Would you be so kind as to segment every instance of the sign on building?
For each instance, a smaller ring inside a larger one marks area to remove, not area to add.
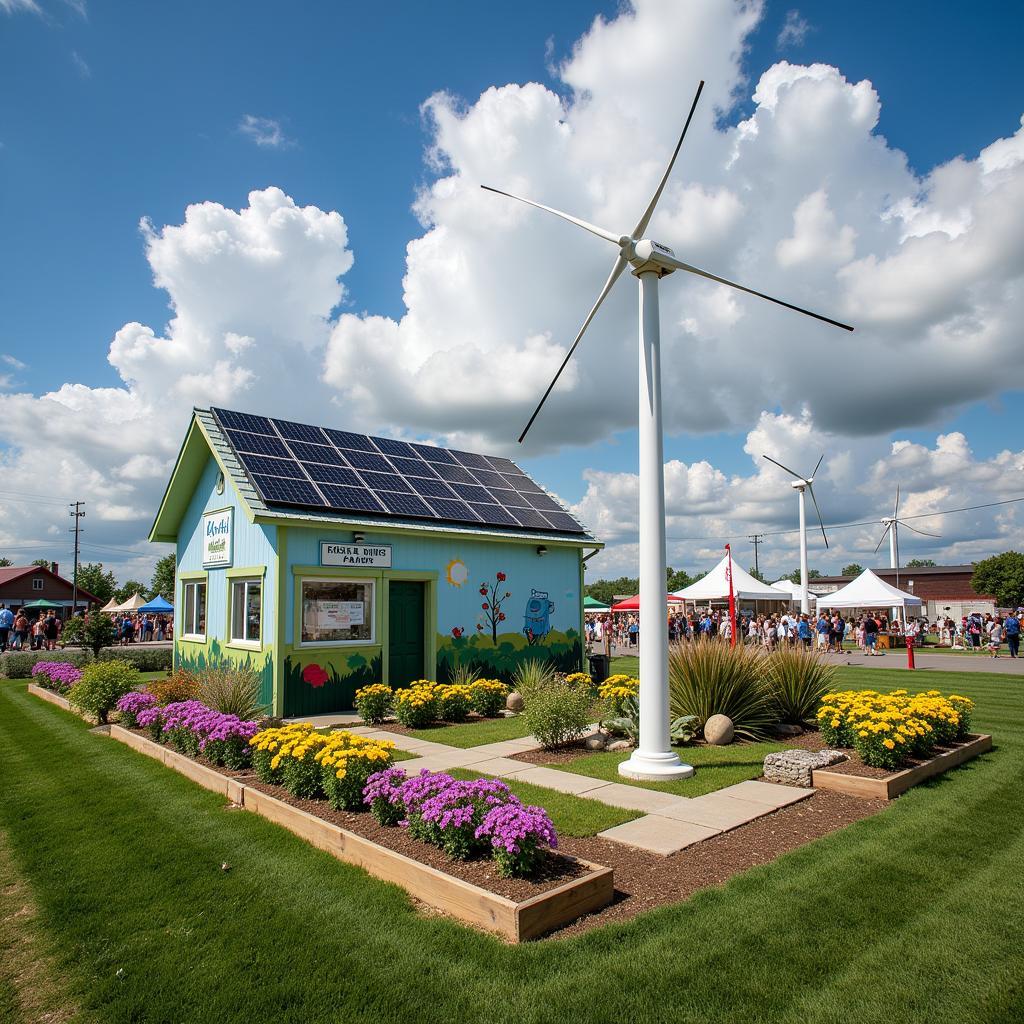
[[[203,568],[231,567],[232,563],[233,507],[221,510],[205,513],[202,520],[203,536]]]
[[[392,545],[348,544],[320,541],[320,565],[325,566],[392,568]]]

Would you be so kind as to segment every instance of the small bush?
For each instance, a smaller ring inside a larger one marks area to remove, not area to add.
[[[150,693],[133,691],[121,697],[116,704],[116,709],[119,713],[121,723],[130,729],[139,727],[138,716],[141,712],[157,707],[156,700]]]
[[[371,775],[390,768],[395,745],[390,741],[374,741],[343,731],[332,734],[325,745],[316,755],[320,763],[322,775],[321,785],[332,807],[338,810],[356,811],[364,808],[364,790]]]
[[[809,723],[815,719],[824,697],[831,690],[835,675],[834,667],[826,662],[822,656],[799,645],[791,648],[784,647],[767,655],[763,660],[765,686],[780,721],[795,724]]]
[[[0,655],[0,678],[17,679],[30,678],[34,665],[44,662],[57,662],[70,664],[78,668],[82,668],[91,661],[88,652],[79,650],[63,650],[50,652],[10,651]]]
[[[724,714],[732,720],[736,735],[751,740],[764,739],[777,718],[762,681],[762,656],[756,649],[705,640],[674,645],[669,657],[670,712],[673,719],[693,715],[701,727],[714,714]]]
[[[551,676],[545,685],[531,684],[530,689],[524,692],[524,715],[532,733],[547,749],[581,737],[591,720],[593,700],[588,691]]]
[[[473,711],[483,717],[497,717],[504,707],[509,690],[507,684],[497,679],[475,679],[469,686],[471,705]]]
[[[90,649],[93,653],[94,658],[98,658],[101,650],[114,644],[117,638],[117,628],[108,614],[98,611],[87,612],[84,617],[74,616],[65,623],[62,632],[62,644]]]
[[[198,674],[199,699],[209,707],[226,715],[233,715],[244,721],[255,720],[266,708],[260,701],[260,677],[249,667],[224,664],[217,667],[206,669]]]
[[[81,679],[73,686],[68,695],[70,703],[82,711],[95,716],[99,724],[106,724],[109,713],[121,697],[139,687],[141,681],[137,669],[123,662],[108,662],[89,665],[83,671]]]
[[[150,681],[146,686],[146,691],[154,696],[159,704],[164,705],[199,699],[199,680],[195,674],[187,670],[179,668],[165,678]]]
[[[64,694],[81,678],[81,670],[69,662],[39,661],[32,667],[31,676],[35,684],[51,691]]]
[[[438,685],[435,690],[437,702],[437,718],[443,721],[457,723],[465,721],[471,708],[471,702],[472,696],[470,688],[462,685],[449,684],[447,685]]]
[[[392,713],[393,703],[393,693],[390,687],[385,684],[378,683],[359,688],[355,694],[355,707],[362,720],[368,724],[381,724]]]
[[[155,647],[114,647],[101,650],[96,658],[97,661],[127,661],[142,672],[171,671],[173,662],[172,651],[170,647],[161,648]]]
[[[410,728],[423,728],[438,718],[438,706],[435,684],[427,680],[418,680],[406,688],[398,689],[394,694],[394,714],[399,723]]]

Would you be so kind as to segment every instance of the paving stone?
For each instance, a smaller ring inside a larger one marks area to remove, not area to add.
[[[496,757],[465,764],[464,769],[501,777],[515,776],[534,767],[528,763],[504,757]]]
[[[686,799],[674,795],[619,783],[609,783],[598,788],[579,794],[584,798],[598,801],[615,807],[652,812],[665,813],[664,809],[673,807],[678,803],[690,803]]]
[[[764,804],[723,796],[720,791],[689,800],[656,812],[661,815],[675,819],[727,831],[747,823],[772,812],[775,808]]]
[[[637,848],[659,855],[666,856],[718,834],[721,830],[653,814],[648,814],[642,817],[601,832],[599,836],[610,841]]]
[[[580,794],[607,785],[604,781],[540,766],[532,766],[527,770],[516,775],[517,780],[571,794]]]
[[[422,756],[442,755],[454,750],[460,749],[451,746],[430,741],[414,739],[408,736],[402,736],[398,734],[392,734],[387,738],[391,738],[398,748]]]
[[[418,775],[423,769],[432,772],[439,772],[444,771],[453,766],[448,760],[442,757],[430,756],[432,757],[416,757],[398,762],[395,766],[404,770],[409,776]]]
[[[717,791],[718,795],[755,803],[759,803],[771,808],[777,809],[807,798],[812,794],[813,790],[806,790],[770,783],[748,780]]]
[[[532,746],[523,747],[523,740],[514,740],[510,741],[501,741],[485,744],[470,748],[474,750],[493,757],[505,757],[511,754],[520,753],[527,749],[531,749]]]

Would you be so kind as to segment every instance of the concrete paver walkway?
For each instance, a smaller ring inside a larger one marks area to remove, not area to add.
[[[358,734],[393,741],[399,749],[416,756],[400,764],[411,772],[464,768],[490,775],[513,779],[617,807],[645,812],[641,817],[598,833],[602,838],[660,855],[669,855],[809,797],[813,791],[758,781],[745,781],[696,798],[688,798],[651,789],[604,780],[513,759],[511,755],[541,748],[542,744],[533,737],[494,742],[470,748],[461,748],[360,724],[358,716],[334,714],[305,719],[319,728],[343,727]]]

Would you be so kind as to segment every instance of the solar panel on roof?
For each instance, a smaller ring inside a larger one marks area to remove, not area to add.
[[[500,488],[507,487],[507,483],[504,478],[497,472],[478,469],[474,469],[470,472],[481,484],[493,488],[495,487]]]
[[[490,470],[491,466],[484,456],[462,451],[453,450],[452,453],[460,464],[469,468],[477,469]]]
[[[529,493],[524,495],[531,506],[537,509],[545,512],[549,510],[559,512],[564,511],[561,505],[547,494],[539,493]]]
[[[298,480],[254,474],[252,478],[261,496],[265,502],[276,504],[290,504],[322,508],[326,506],[325,500],[312,484]]]
[[[348,465],[336,447],[324,444],[310,444],[292,440],[288,445],[295,457],[303,463],[310,462],[338,466]]]
[[[245,430],[257,433],[274,434],[268,417],[258,416],[218,409],[212,410],[223,427]]]
[[[550,525],[541,513],[533,509],[519,508],[518,507],[509,510],[522,526],[533,529],[551,529]]]
[[[490,492],[485,488],[478,485],[462,483],[451,483],[451,488],[459,498],[466,501],[487,502],[491,502],[494,500]]]
[[[239,453],[239,460],[250,474],[261,474],[292,478],[305,481],[307,479],[300,466],[292,460],[245,453]]]
[[[289,457],[289,452],[283,443],[276,437],[235,430],[226,430],[225,433],[237,452],[248,452],[281,457]]]
[[[580,533],[584,532],[580,525],[573,516],[563,511],[546,511],[544,515],[554,528],[562,532],[575,533]]]
[[[322,444],[327,440],[322,430],[317,427],[285,420],[273,419],[273,423],[282,436],[289,440],[294,440]]]
[[[466,468],[453,464],[436,464],[434,468],[438,475],[443,479],[450,482],[457,482],[471,484],[477,482]]]
[[[373,438],[374,443],[379,450],[385,454],[409,458],[415,456],[415,451],[409,443],[392,439],[377,438]]]
[[[528,506],[525,496],[516,491],[511,489],[489,488],[494,499],[504,506]]]
[[[348,432],[325,428],[324,432],[333,443],[342,449],[352,449],[376,453],[376,449],[369,437]]]
[[[515,527],[519,525],[517,521],[509,511],[494,503],[472,503],[470,506],[483,522],[492,525],[511,526]]]
[[[499,472],[519,473],[522,472],[516,464],[511,460],[506,458],[494,456],[485,456],[491,468]]]
[[[389,455],[389,460],[396,470],[406,476],[421,476],[436,479],[436,474],[430,464],[418,458],[405,458],[394,455]]]
[[[309,476],[316,482],[347,486],[364,487],[363,483],[359,476],[354,470],[339,466],[330,466],[311,463],[306,463],[304,467]]]
[[[418,493],[426,496],[451,499],[455,497],[453,490],[441,480],[415,477],[407,477],[407,483]]]
[[[427,445],[417,444],[412,444],[411,447],[424,459],[429,462],[455,464],[456,460],[447,450]]]
[[[434,498],[425,499],[439,518],[463,522],[479,522],[480,520],[466,503],[454,499]]]
[[[346,486],[339,486],[324,484],[322,490],[331,508],[346,511],[356,511],[380,514],[382,510],[380,503],[375,500],[373,493],[364,487]]]
[[[523,492],[544,493],[542,488],[529,478],[523,475],[517,478],[512,478],[507,475],[507,479],[515,481],[513,485],[518,491]]]
[[[402,494],[385,491],[379,491],[376,496],[390,512],[400,515],[407,515],[417,517],[435,518],[434,514],[421,498],[412,494]]]
[[[392,473],[375,472],[364,470],[359,472],[365,484],[375,491],[383,490],[409,493],[411,489],[406,481],[399,475]]]
[[[347,460],[356,468],[379,472],[390,472],[392,467],[382,455],[359,451],[351,451],[344,453]]]

